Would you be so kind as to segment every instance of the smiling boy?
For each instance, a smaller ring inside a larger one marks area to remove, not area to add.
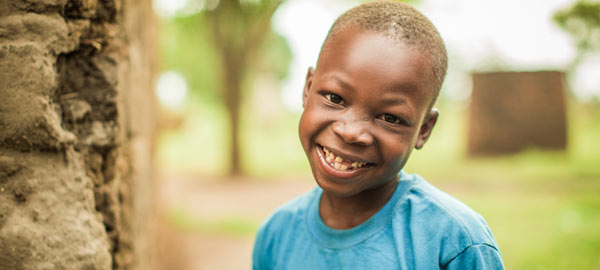
[[[309,69],[303,94],[304,108],[299,127],[300,139],[307,156],[318,187],[283,206],[261,226],[255,243],[252,269],[504,269],[495,240],[483,218],[463,204],[432,186],[418,175],[408,175],[402,171],[413,148],[420,149],[425,144],[438,118],[438,111],[432,107],[438,95],[447,67],[447,57],[443,41],[430,21],[412,7],[398,2],[374,2],[361,5],[343,14],[333,25],[324,43],[315,69]]]

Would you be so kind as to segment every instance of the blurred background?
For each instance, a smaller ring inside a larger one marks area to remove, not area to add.
[[[445,40],[449,55],[449,70],[437,106],[442,114],[432,136],[423,150],[414,151],[404,171],[422,174],[430,182],[469,205],[485,217],[498,241],[507,269],[600,269],[600,1],[556,0],[415,0],[410,2],[432,20]],[[307,69],[315,64],[320,47],[330,26],[338,15],[362,1],[346,0],[153,0],[154,10],[159,19],[159,68],[155,91],[160,108],[156,153],[159,174],[160,217],[159,256],[165,269],[249,269],[255,232],[262,221],[281,204],[311,189],[315,184],[296,133],[301,111],[301,93]]]

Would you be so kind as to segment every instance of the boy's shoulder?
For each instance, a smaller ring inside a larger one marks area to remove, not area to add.
[[[457,199],[433,186],[419,175],[408,175],[414,179],[414,183],[405,194],[403,199],[399,200],[395,206],[393,221],[394,226],[404,226],[417,239],[426,239],[429,245],[438,242],[440,250],[445,250],[447,255],[458,254],[468,247],[487,246],[497,251],[497,244],[484,218],[467,205]]]
[[[489,232],[488,226],[482,216],[462,202],[437,188],[418,175],[409,175],[409,177],[413,177],[415,184],[409,189],[404,198],[397,203],[396,208],[396,213],[403,215],[413,215],[412,218],[417,218],[417,220],[430,220],[429,224],[434,224],[436,229],[439,230],[440,226],[452,226],[467,233],[472,234],[473,241],[478,241],[474,230],[484,229]]]

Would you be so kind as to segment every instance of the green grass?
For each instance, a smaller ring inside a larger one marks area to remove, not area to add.
[[[537,192],[508,185],[509,189],[495,190],[489,190],[474,192],[456,192],[454,195],[484,215],[494,234],[501,249],[507,269],[598,269],[600,265],[600,229],[600,200],[596,191],[563,191]]]
[[[208,233],[214,235],[223,235],[245,237],[254,235],[258,229],[260,222],[253,219],[234,216],[226,218],[214,219],[209,217],[205,218],[200,218],[192,216],[189,212],[181,208],[174,208],[168,211],[167,219],[173,227],[180,230],[204,233]]]
[[[157,152],[157,162],[161,167],[181,172],[193,173],[212,174],[216,175],[225,173],[227,168],[227,151],[223,150],[228,148],[227,144],[228,138],[223,131],[226,127],[227,118],[223,107],[207,102],[200,103],[198,101],[190,103],[181,113],[183,116],[183,122],[180,128],[176,130],[161,131],[158,137]]]

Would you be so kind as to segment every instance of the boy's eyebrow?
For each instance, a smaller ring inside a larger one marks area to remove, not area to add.
[[[338,76],[336,75],[331,75],[326,77],[326,79],[335,81],[338,84],[343,88],[351,91],[356,92],[356,89],[352,85],[348,83]],[[403,98],[394,97],[386,98],[385,97],[380,99],[380,103],[387,105],[398,105],[407,104],[407,99]],[[394,92],[402,93],[401,92],[406,92],[406,89],[413,89],[413,85],[405,86],[400,86],[394,85],[396,86],[391,86],[388,88]]]
[[[407,100],[404,98],[399,98],[395,97],[393,98],[384,98],[380,99],[380,101],[382,104],[389,105],[402,105],[407,103]]]
[[[330,75],[332,76],[328,76],[330,77],[328,78],[333,80],[343,88],[350,90],[354,92],[357,90],[351,85],[342,79],[335,75]]]

